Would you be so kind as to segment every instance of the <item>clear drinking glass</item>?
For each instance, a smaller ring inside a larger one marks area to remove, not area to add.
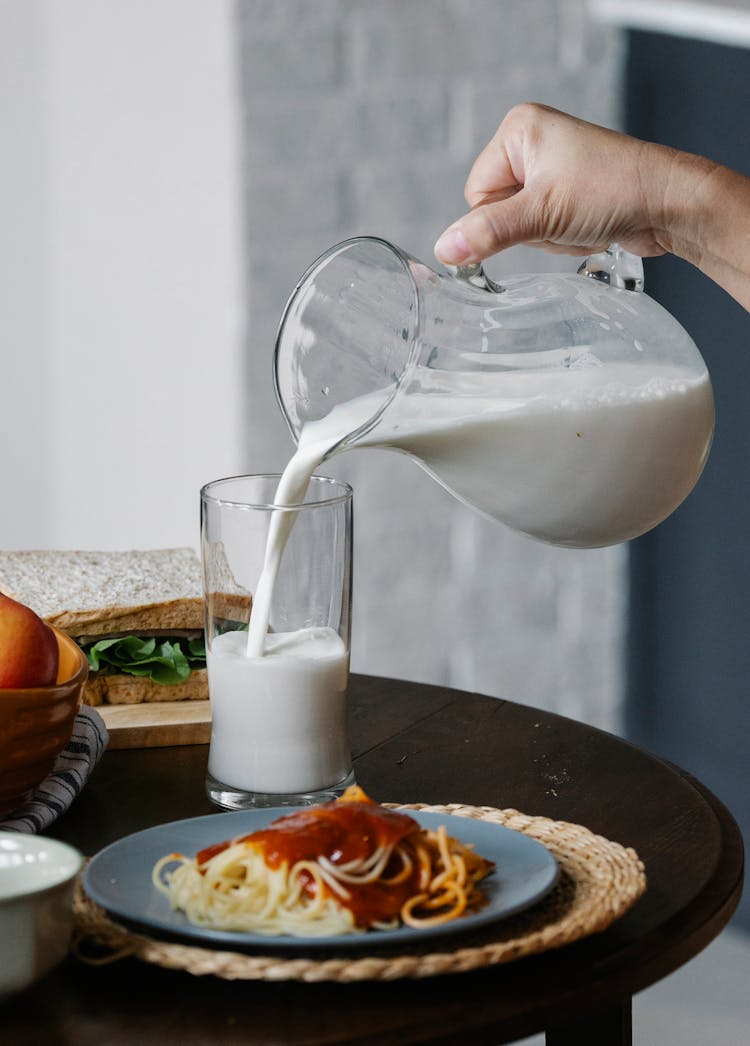
[[[352,534],[352,491],[348,484],[313,476],[303,504],[288,506],[273,505],[279,475],[256,475],[221,479],[208,484],[201,490],[201,545],[204,583],[206,643],[212,722],[206,789],[211,800],[226,808],[301,805],[333,799],[354,781],[347,724],[347,697],[350,639]],[[263,655],[250,657],[247,648],[248,625],[253,611],[253,598],[263,568],[269,531],[277,514],[284,514],[273,526],[292,524],[274,585]]]

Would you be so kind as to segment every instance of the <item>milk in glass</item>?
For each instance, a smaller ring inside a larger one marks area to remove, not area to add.
[[[345,779],[351,768],[351,760],[346,726],[347,714],[348,653],[341,637],[332,629],[323,627],[268,635],[260,656],[248,656],[245,633],[234,631],[215,637],[209,657],[209,673],[212,708],[212,732],[208,772],[217,780],[248,791],[291,794],[325,789]]]

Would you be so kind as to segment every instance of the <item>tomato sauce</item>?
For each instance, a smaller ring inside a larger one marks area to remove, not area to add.
[[[397,844],[419,829],[417,822],[406,814],[387,809],[371,801],[336,801],[302,810],[280,818],[267,827],[240,838],[216,844],[199,852],[196,859],[199,868],[234,843],[250,842],[262,850],[266,864],[273,869],[285,863],[290,867],[300,860],[315,860],[324,855],[333,865],[345,865],[352,860],[367,860],[380,846]],[[351,910],[359,927],[366,928],[374,922],[388,921],[397,917],[405,900],[415,893],[419,878],[419,870],[415,861],[411,872],[401,883],[393,884],[379,881],[357,884],[345,882],[341,884],[349,896],[345,897],[325,885],[326,893]],[[397,857],[382,875],[387,878],[398,873],[403,866]],[[311,877],[305,887],[312,892],[316,887]]]

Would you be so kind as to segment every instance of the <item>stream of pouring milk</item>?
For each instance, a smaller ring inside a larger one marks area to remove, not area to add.
[[[231,631],[215,637],[206,654],[212,710],[212,727],[208,769],[213,780],[250,792],[289,796],[320,792],[352,779],[347,724],[348,647],[335,630],[327,627],[310,627],[287,633],[267,632],[274,589],[280,562],[298,512],[287,511],[272,512],[261,574],[254,595],[248,634]],[[275,495],[275,504],[282,507],[302,504],[313,473],[340,439],[351,430],[351,421],[357,416],[356,428],[370,416],[374,408],[368,403],[351,408],[344,419],[327,426],[324,421],[304,428],[297,449],[283,473]],[[349,425],[338,436],[341,425]]]

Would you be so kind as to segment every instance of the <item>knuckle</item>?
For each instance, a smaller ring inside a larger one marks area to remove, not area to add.
[[[504,119],[503,123],[522,126],[528,129],[532,129],[537,128],[547,114],[553,111],[549,107],[540,103],[526,101],[519,103],[512,107]]]

